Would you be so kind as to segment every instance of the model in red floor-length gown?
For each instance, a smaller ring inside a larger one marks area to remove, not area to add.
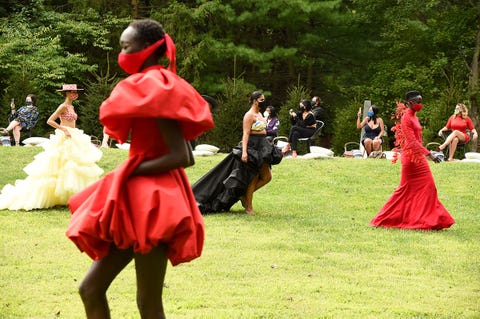
[[[186,141],[193,140],[203,132],[213,127],[213,121],[208,103],[200,95],[191,85],[173,73],[158,65],[145,69],[121,81],[114,89],[108,99],[103,102],[100,109],[100,118],[107,134],[122,143],[130,136],[130,147],[128,159],[118,167],[94,184],[72,197],[69,202],[72,217],[66,234],[77,246],[80,250],[85,252],[95,261],[107,256],[112,245],[120,249],[133,248],[134,252],[145,254],[162,242],[168,245],[168,257],[173,265],[189,261],[201,255],[204,239],[204,228],[202,216],[198,208],[189,182],[183,168],[177,168],[161,174],[129,177],[131,173],[141,162],[160,157],[169,151],[158,127],[157,118],[177,120]]]
[[[435,183],[428,163],[426,157],[430,153],[422,144],[422,128],[416,115],[414,110],[410,109],[406,109],[401,119],[400,129],[396,133],[396,138],[400,140],[402,169],[400,184],[385,204],[373,219],[369,225],[390,228],[437,230],[450,227],[455,221],[441,203],[438,198]]]

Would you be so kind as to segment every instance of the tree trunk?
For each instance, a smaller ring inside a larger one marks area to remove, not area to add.
[[[132,15],[133,19],[137,19],[138,17],[138,12],[139,0],[132,0],[131,5],[132,3]]]
[[[470,102],[470,116],[472,119],[474,127],[479,131],[480,130],[479,123],[478,97],[480,92],[479,91],[479,78],[480,72],[479,68],[480,46],[480,24],[478,30],[472,62],[470,70],[469,88]],[[472,141],[472,151],[477,152],[478,141]]]

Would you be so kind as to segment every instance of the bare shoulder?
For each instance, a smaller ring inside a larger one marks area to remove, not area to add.
[[[253,121],[254,119],[254,113],[250,111],[249,111],[245,113],[243,119],[247,121]]]
[[[67,109],[67,107],[65,103],[60,104],[57,108],[57,111],[60,110],[62,111]]]

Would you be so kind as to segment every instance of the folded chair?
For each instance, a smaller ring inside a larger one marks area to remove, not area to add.
[[[307,146],[307,153],[310,153],[310,146],[314,145],[314,140],[318,138],[319,138],[320,135],[323,127],[324,127],[324,122],[319,120],[315,121],[317,122],[316,129],[312,136],[311,136],[307,138],[299,138],[299,143],[305,142]]]

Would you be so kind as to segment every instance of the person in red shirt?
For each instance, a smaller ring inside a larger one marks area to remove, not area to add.
[[[460,103],[456,105],[454,113],[449,119],[447,123],[443,128],[439,130],[438,134],[441,138],[443,136],[443,132],[452,131],[445,140],[445,142],[438,147],[439,151],[443,151],[448,145],[449,149],[449,155],[447,161],[452,161],[456,149],[459,142],[466,143],[470,141],[470,136],[467,132],[467,128],[473,134],[473,138],[475,141],[478,137],[478,134],[474,127],[471,119],[468,115],[468,111],[467,107],[463,104]]]

